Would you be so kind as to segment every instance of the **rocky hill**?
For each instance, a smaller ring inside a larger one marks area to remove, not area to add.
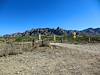
[[[89,28],[84,30],[83,30],[79,32],[80,34],[80,35],[93,36],[100,36],[100,28],[95,28],[94,30],[93,28]]]
[[[80,31],[76,30],[65,30],[61,28],[57,27],[56,29],[48,28],[40,28],[28,30],[22,33],[18,32],[19,33],[7,34],[3,36],[6,37],[11,37],[24,36],[34,36],[39,34],[46,35],[55,35],[53,34],[58,35],[64,35],[62,34],[72,35],[73,32],[77,32],[77,34],[81,36],[81,35],[90,36],[100,36],[100,28],[97,28],[93,29],[95,28],[90,28],[83,30]]]

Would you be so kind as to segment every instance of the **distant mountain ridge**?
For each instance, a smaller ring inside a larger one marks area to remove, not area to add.
[[[61,35],[66,34],[69,36],[72,35],[73,32],[75,32],[80,36],[84,35],[87,36],[100,36],[100,28],[90,28],[79,31],[77,30],[65,30],[59,27],[55,28],[57,29],[49,28],[40,28],[28,30],[22,33],[18,32],[19,33],[7,34],[2,37],[13,37],[26,36],[34,36],[39,34],[46,35],[55,35],[53,34],[57,35]]]

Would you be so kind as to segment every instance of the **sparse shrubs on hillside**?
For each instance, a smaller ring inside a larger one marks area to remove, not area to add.
[[[31,42],[34,38],[35,40],[39,38],[36,36],[31,37],[33,36],[25,36],[23,37],[16,37],[15,43],[16,42],[29,42],[30,41]]]
[[[95,43],[95,42],[100,43],[100,37],[90,37],[90,42]]]
[[[100,37],[93,37],[85,36],[81,36],[83,37],[78,37],[77,40],[78,42],[82,42],[93,43],[99,43],[100,41]]]
[[[82,36],[77,36],[75,40],[73,37],[73,35],[69,36],[66,35],[68,34],[65,34],[61,36],[56,36],[56,41],[54,42],[60,42],[71,43],[75,42],[80,43],[87,43],[100,42],[100,37],[96,37]],[[32,37],[18,37],[16,38],[16,42],[32,42],[33,38],[34,40],[38,40],[38,36],[34,36]],[[54,41],[54,36],[47,36],[43,35],[41,38],[42,40],[53,41]],[[90,40],[90,41],[89,42],[89,40]]]
[[[68,42],[71,43],[75,43],[73,42],[80,43],[100,43],[100,37],[94,37],[82,36],[77,36],[76,39],[73,39],[73,36],[67,36],[67,44]]]

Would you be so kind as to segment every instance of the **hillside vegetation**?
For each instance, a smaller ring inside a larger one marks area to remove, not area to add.
[[[3,39],[5,38],[8,38],[15,37],[17,42],[23,42],[24,40],[24,42],[28,41],[32,41],[34,38],[34,40],[38,40],[39,38],[38,37],[40,33],[42,36],[42,40],[46,40],[53,41],[54,39],[54,35],[56,35],[56,42],[82,42],[83,43],[88,42],[86,43],[91,42],[91,43],[96,42],[100,42],[100,28],[94,28],[96,29],[90,28],[83,30],[79,31],[75,30],[65,30],[61,28],[57,27],[56,29],[46,28],[40,28],[28,30],[22,33],[18,32],[20,33],[8,34],[3,36]],[[76,34],[77,38],[75,39],[73,39],[73,34],[74,32],[78,33]],[[2,41],[5,41],[3,40],[2,39],[2,37],[0,40]]]

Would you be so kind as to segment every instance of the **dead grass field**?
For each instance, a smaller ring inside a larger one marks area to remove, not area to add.
[[[53,48],[51,49],[47,47],[43,47],[34,49],[31,51],[26,52],[22,52],[22,54],[13,55],[9,55],[4,57],[0,57],[0,75],[100,75],[100,44],[90,44],[82,45],[66,44],[60,44],[60,46],[64,46],[64,48],[60,47]],[[3,47],[2,45],[1,47]]]

